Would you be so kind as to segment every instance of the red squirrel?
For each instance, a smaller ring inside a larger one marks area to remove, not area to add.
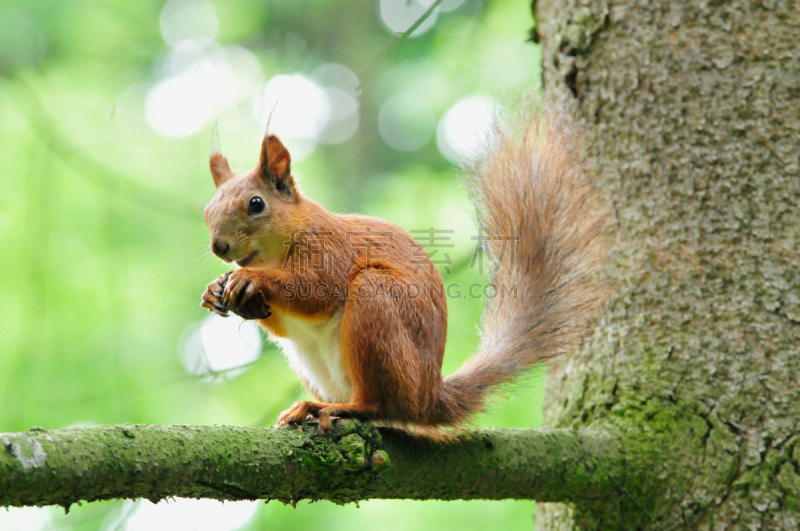
[[[309,417],[318,418],[320,432],[331,427],[331,417],[381,421],[430,428],[460,425],[482,408],[491,389],[513,381],[533,366],[574,347],[593,308],[603,299],[604,287],[593,278],[607,248],[602,237],[607,210],[596,192],[595,175],[584,162],[575,133],[567,129],[557,115],[529,120],[516,135],[496,130],[484,159],[466,172],[488,252],[496,261],[492,277],[497,295],[488,302],[482,322],[483,332],[480,350],[448,378],[441,375],[447,327],[447,306],[442,278],[423,248],[401,227],[376,217],[331,213],[301,193],[292,175],[290,153],[274,134],[263,139],[257,166],[237,177],[219,152],[210,157],[210,170],[218,192],[204,210],[214,255],[240,267],[219,277],[205,290],[201,305],[221,315],[232,313],[257,321],[282,347],[292,367],[315,400],[297,402],[278,417],[278,425],[301,424]]]

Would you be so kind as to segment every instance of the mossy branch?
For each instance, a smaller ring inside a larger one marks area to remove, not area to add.
[[[329,433],[318,434],[315,426],[278,428],[127,425],[0,434],[0,506],[48,505],[121,498],[146,498],[154,502],[171,496],[212,498],[217,500],[272,499],[290,503],[304,499],[345,503],[373,498],[438,499],[532,499],[544,501],[590,500],[614,496],[625,469],[616,439],[600,432],[561,430],[478,430],[467,432],[448,442],[436,442],[396,430],[341,419]]]

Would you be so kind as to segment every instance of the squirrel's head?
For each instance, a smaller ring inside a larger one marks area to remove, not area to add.
[[[226,262],[235,262],[241,267],[247,267],[255,269],[280,267],[282,258],[287,250],[284,246],[285,231],[290,229],[293,208],[300,199],[290,171],[291,160],[289,152],[275,135],[267,135],[263,140],[258,164],[251,170],[239,176],[234,175],[225,157],[217,152],[210,157],[210,168],[217,193],[205,208],[204,215],[210,234],[210,242],[213,253]]]

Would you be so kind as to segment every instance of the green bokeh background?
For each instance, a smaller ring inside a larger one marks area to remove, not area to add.
[[[164,0],[3,0],[0,6],[0,276],[5,279],[0,315],[0,432],[82,425],[129,423],[270,425],[279,412],[305,393],[278,350],[267,343],[260,359],[241,375],[212,382],[187,373],[180,361],[182,333],[208,315],[197,303],[206,284],[227,268],[208,253],[202,208],[215,192],[206,166],[211,125],[185,138],[165,138],[147,126],[142,109],[125,96],[156,82],[158,65],[170,50],[158,27]],[[398,152],[383,141],[378,130],[378,110],[393,94],[412,93],[428,102],[438,120],[459,99],[474,94],[490,94],[505,103],[537,89],[539,78],[539,47],[525,41],[532,23],[528,1],[466,0],[454,11],[439,12],[433,27],[418,37],[399,38],[382,24],[378,0],[282,1],[210,0],[219,21],[218,44],[244,46],[257,57],[266,80],[280,73],[308,74],[324,62],[342,63],[359,76],[359,125],[356,133],[340,145],[321,145],[294,166],[304,192],[334,212],[359,212],[387,218],[410,230],[432,227],[476,235],[471,205],[458,179],[459,169],[440,155],[435,136],[418,150]],[[375,500],[342,508],[327,502],[261,505],[245,529],[352,529],[363,526],[380,529],[530,529],[535,504],[522,501],[419,502]],[[0,529],[122,529],[123,502],[86,504],[65,515],[59,507],[0,513]],[[542,375],[538,372],[524,385],[501,396],[473,424],[496,427],[533,427],[541,424]],[[450,321],[444,372],[449,374],[476,349],[483,300],[464,298],[449,301]],[[220,129],[222,147],[234,167],[247,168],[255,162],[261,132],[255,123],[237,130]],[[449,253],[460,266],[445,281],[466,286],[483,280],[477,270],[466,267],[475,244],[468,237],[456,238]],[[209,523],[198,522],[196,528],[212,531]],[[137,529],[157,529],[145,521]]]

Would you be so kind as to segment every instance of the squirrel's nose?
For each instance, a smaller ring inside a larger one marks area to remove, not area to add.
[[[214,254],[223,259],[230,249],[229,243],[223,240],[219,239],[213,239],[212,242],[211,247]]]

